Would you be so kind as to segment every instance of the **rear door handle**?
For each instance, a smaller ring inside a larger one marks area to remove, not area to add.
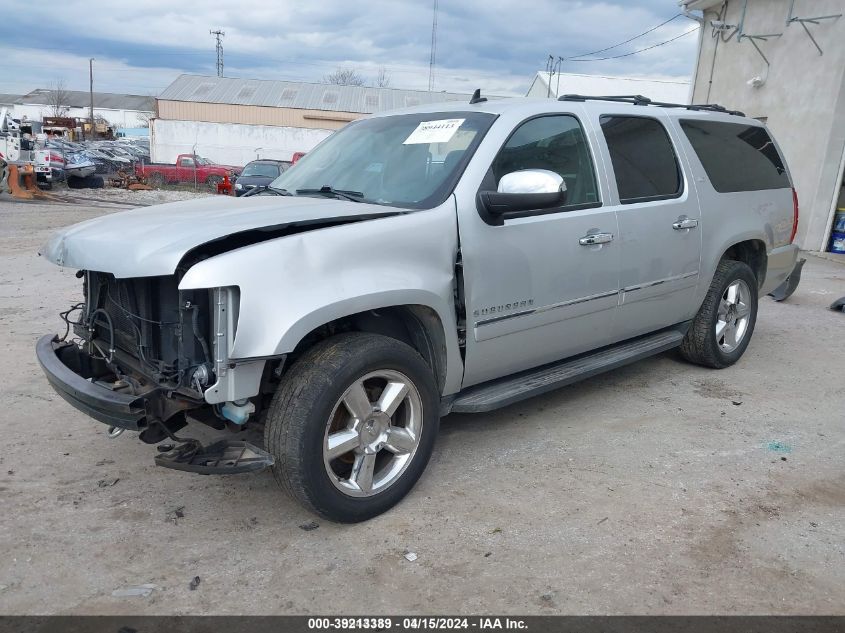
[[[609,233],[596,233],[594,234],[587,235],[579,239],[579,244],[585,246],[608,243],[613,240],[613,234]]]
[[[672,225],[674,230],[682,230],[694,228],[698,226],[698,220],[694,218],[681,217]]]

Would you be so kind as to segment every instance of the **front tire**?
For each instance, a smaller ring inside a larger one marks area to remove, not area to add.
[[[269,408],[265,428],[265,447],[277,459],[272,471],[278,483],[308,509],[332,521],[347,523],[364,521],[384,512],[400,501],[412,488],[421,475],[431,455],[439,424],[439,395],[431,369],[416,351],[401,341],[384,336],[365,333],[351,333],[330,338],[309,349],[287,372]]]
[[[758,286],[756,277],[748,265],[742,262],[723,259],[719,264],[704,301],[681,345],[680,351],[685,360],[707,367],[722,369],[734,364],[744,353],[750,341],[755,327],[758,305]]]

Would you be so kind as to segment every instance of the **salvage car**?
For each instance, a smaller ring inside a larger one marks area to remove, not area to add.
[[[215,192],[218,184],[223,182],[225,178],[239,175],[242,167],[215,164],[210,160],[195,154],[179,154],[174,165],[162,163],[145,163],[139,162],[136,166],[136,175],[146,179],[149,184],[157,187],[168,183],[172,184],[181,183],[204,183]]]
[[[432,455],[440,418],[450,412],[486,412],[676,347],[688,361],[710,368],[728,368],[743,356],[754,333],[759,298],[787,281],[796,264],[797,197],[783,156],[763,123],[717,106],[670,106],[645,99],[567,96],[558,101],[518,99],[488,101],[477,95],[467,104],[442,104],[374,115],[339,129],[257,195],[199,199],[105,215],[58,232],[40,252],[49,262],[79,271],[81,300],[63,313],[64,335],[46,334],[37,343],[37,356],[51,385],[70,404],[110,427],[112,435],[128,429],[159,448],[154,461],[161,466],[204,474],[228,474],[270,467],[280,485],[313,512],[338,522],[362,521],[385,511],[410,492]],[[213,443],[201,443],[190,431],[199,422],[222,432]],[[263,432],[263,447],[249,432]]]
[[[248,163],[235,181],[235,190],[236,196],[240,196],[251,191],[257,187],[262,187],[268,185],[280,175],[284,171],[288,169],[291,165],[291,161],[286,161],[266,159],[260,159]]]

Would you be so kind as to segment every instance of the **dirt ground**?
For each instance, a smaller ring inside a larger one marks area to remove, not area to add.
[[[318,529],[302,530],[314,518],[282,494],[269,473],[208,478],[154,467],[152,449],[128,433],[113,441],[103,427],[70,407],[50,390],[33,356],[36,337],[61,328],[57,312],[80,298],[80,280],[37,257],[37,250],[53,229],[121,208],[92,192],[99,200],[57,204],[21,203],[0,196],[0,430],[5,443],[0,462],[0,614],[58,614],[503,613],[514,614],[845,614],[845,429],[844,314],[826,310],[831,301],[845,293],[845,266],[810,256],[799,291],[785,304],[762,299],[757,329],[745,357],[734,367],[719,372],[687,365],[670,353],[490,414],[446,417],[430,467],[412,493],[395,509],[365,524],[342,526],[318,520]],[[145,583],[155,586],[147,597],[113,597],[112,591]],[[403,558],[406,550],[419,555],[414,563]],[[202,583],[193,591],[188,584],[198,575]]]

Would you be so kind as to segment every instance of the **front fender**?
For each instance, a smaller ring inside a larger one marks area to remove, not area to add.
[[[237,285],[240,291],[239,315],[231,358],[244,359],[290,353],[310,331],[333,320],[363,311],[401,305],[423,305],[435,311],[444,327],[447,356],[445,393],[452,393],[460,387],[462,368],[453,298],[454,268],[458,245],[454,197],[435,209],[316,229],[255,244],[215,256],[192,266],[181,280],[180,289],[197,289]]]

